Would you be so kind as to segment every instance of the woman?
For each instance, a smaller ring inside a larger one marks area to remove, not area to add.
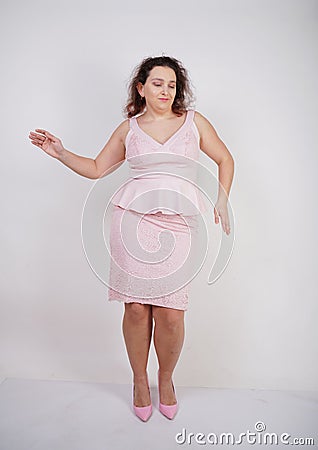
[[[135,156],[158,152],[178,153],[196,159],[200,149],[218,164],[219,183],[224,187],[218,191],[218,198],[214,208],[214,217],[217,225],[220,218],[223,230],[226,234],[230,233],[227,203],[234,172],[234,161],[229,151],[220,139],[211,123],[197,111],[188,108],[193,96],[190,87],[187,71],[177,59],[166,56],[145,58],[137,67],[132,77],[129,88],[129,96],[125,111],[127,118],[117,127],[104,147],[95,159],[87,158],[74,154],[64,148],[60,139],[43,129],[37,129],[29,135],[32,143],[80,175],[92,179],[97,179],[110,172],[113,166],[127,159],[132,160]],[[111,237],[110,241],[112,254],[123,267],[129,281],[124,288],[125,277],[116,276],[115,264],[111,265],[110,275],[109,300],[118,300],[124,302],[123,331],[127,351],[133,374],[133,406],[135,414],[143,421],[147,421],[152,414],[152,407],[147,372],[148,357],[154,323],[154,344],[159,364],[158,377],[159,399],[159,411],[171,420],[177,412],[178,405],[172,380],[173,373],[182,349],[184,338],[184,313],[187,309],[188,295],[188,286],[183,286],[175,291],[153,296],[145,295],[138,298],[129,291],[132,273],[152,268],[161,275],[169,265],[165,259],[156,265],[134,260],[125,253],[125,247],[120,242],[121,237],[118,231],[124,212],[130,218],[141,218],[146,246],[151,249],[161,229],[174,230],[177,250],[174,262],[178,262],[180,251],[188,246],[189,233],[184,233],[181,221],[183,212],[177,200],[175,212],[158,207],[149,212],[133,205],[131,197],[139,195],[138,189],[145,184],[128,184],[113,202]],[[190,214],[187,218],[191,228],[195,229],[196,223],[195,215]],[[178,191],[180,178],[173,180],[173,190]],[[155,195],[161,183],[153,185]],[[144,194],[148,189],[142,189]],[[200,213],[200,201],[198,207]],[[117,292],[115,285],[119,287]]]

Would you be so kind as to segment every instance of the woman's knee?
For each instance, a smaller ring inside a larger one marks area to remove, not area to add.
[[[144,321],[149,319],[151,305],[147,305],[138,303],[136,302],[132,302],[134,303],[125,303],[125,315],[129,317],[132,320],[138,322]]]
[[[160,324],[160,326],[172,331],[180,328],[180,326],[183,326],[184,318],[184,311],[174,309],[170,308],[162,308],[159,310],[155,311],[153,315],[156,323]]]

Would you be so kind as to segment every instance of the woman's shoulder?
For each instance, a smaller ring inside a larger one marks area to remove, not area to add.
[[[203,114],[196,110],[194,112],[194,119],[193,119],[199,131],[200,135],[207,129],[211,127],[213,127],[211,123]]]
[[[201,122],[202,123],[207,120],[203,114],[202,114],[198,111],[194,109],[194,120],[195,120],[199,123]]]
[[[130,120],[131,119],[127,118],[120,123],[114,131],[114,134],[116,134],[124,144],[125,141],[130,128]]]

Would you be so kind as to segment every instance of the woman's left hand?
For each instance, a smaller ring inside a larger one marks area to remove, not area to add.
[[[217,202],[214,208],[215,223],[218,224],[219,222],[219,218],[221,218],[221,223],[224,231],[228,236],[230,233],[230,228],[227,204],[226,202],[218,201]]]

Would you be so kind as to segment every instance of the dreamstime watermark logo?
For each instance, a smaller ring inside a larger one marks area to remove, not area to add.
[[[100,280],[109,287],[118,291],[118,279],[123,281],[122,293],[134,297],[155,297],[171,293],[186,285],[198,274],[206,259],[211,239],[209,235],[216,228],[211,226],[214,218],[214,202],[221,187],[212,172],[200,162],[182,155],[164,152],[156,152],[134,156],[114,166],[106,176],[97,180],[92,187],[86,199],[82,213],[81,227],[83,248],[90,267]],[[207,282],[211,285],[220,277],[229,262],[234,247],[234,216],[229,199],[227,205],[231,229],[229,236],[221,230],[221,235],[216,254]],[[146,233],[154,231],[150,224],[150,213],[158,208],[163,210],[165,214],[161,216],[156,215],[158,234],[157,238],[151,237],[152,241],[147,247],[150,238]],[[136,270],[128,270],[121,258],[115,258],[124,251],[135,263]],[[114,215],[113,205],[118,200],[125,203],[124,209],[119,208]],[[156,277],[156,265],[168,260],[166,264],[159,266],[171,269],[164,273],[159,269]],[[168,214],[177,214],[181,208],[182,214],[169,219]],[[151,277],[146,275],[152,269]]]
[[[239,434],[237,438],[233,433],[227,432],[217,434],[212,432],[207,434],[200,432],[196,433],[190,432],[183,428],[181,432],[178,432],[175,436],[175,440],[177,444],[182,445],[186,444],[188,445],[197,444],[204,445],[208,444],[215,445],[239,445],[244,444],[255,445],[277,445],[281,444],[286,445],[311,446],[315,446],[314,438],[310,437],[296,437],[292,438],[290,434],[285,432],[280,434],[273,432],[265,432],[266,428],[266,424],[261,421],[257,421],[254,426],[255,431],[248,430]]]

